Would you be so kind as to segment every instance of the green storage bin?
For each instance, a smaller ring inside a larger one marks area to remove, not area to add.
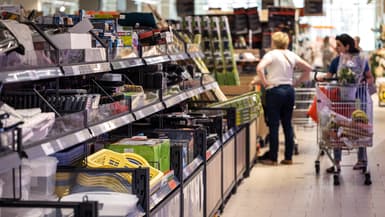
[[[140,141],[132,140],[127,138],[119,141],[113,144],[108,145],[106,148],[120,153],[132,152],[140,155],[148,161],[150,165],[164,172],[168,171],[170,168],[170,139],[151,139]]]

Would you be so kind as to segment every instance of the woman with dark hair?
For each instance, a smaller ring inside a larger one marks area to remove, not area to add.
[[[336,49],[339,55],[333,59],[329,67],[329,71],[325,77],[330,78],[336,75],[338,76],[338,72],[344,67],[348,67],[358,75],[358,84],[362,82],[366,81],[368,85],[372,84],[375,81],[370,71],[367,59],[360,55],[360,51],[355,45],[355,41],[350,35],[346,34],[343,34],[336,36]],[[358,161],[352,168],[356,170],[365,168],[367,165],[367,155],[365,146],[358,149]],[[334,167],[331,167],[326,170],[329,173],[340,172],[341,149],[334,149],[334,159],[336,166],[337,170],[336,172]],[[366,103],[371,101],[370,94],[357,94],[361,102],[361,105],[365,105]],[[356,93],[367,93],[367,89],[363,90],[358,89]],[[365,108],[360,108],[365,111]]]

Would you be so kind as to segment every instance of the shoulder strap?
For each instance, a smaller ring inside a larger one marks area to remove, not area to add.
[[[282,52],[282,53],[285,58],[289,64],[292,69],[293,67],[293,65],[292,64],[286,55],[285,51]]]

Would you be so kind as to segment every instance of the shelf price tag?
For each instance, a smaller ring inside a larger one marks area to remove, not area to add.
[[[139,58],[134,58],[136,59],[129,59],[128,62],[132,67],[136,66],[140,66],[144,65],[144,64],[143,60]]]
[[[173,61],[183,60],[188,59],[188,55],[185,53],[180,53],[178,54],[172,54],[170,55],[170,59]]]
[[[151,64],[155,64],[165,62],[170,60],[168,56],[156,56],[152,57],[146,57],[144,58],[145,62],[149,65]]]
[[[174,179],[173,179],[169,181],[168,184],[169,188],[172,190],[176,188],[177,186],[177,185]]]
[[[210,158],[212,155],[211,151],[207,151],[206,154],[206,159],[210,159]]]
[[[41,144],[41,147],[45,154],[48,155],[55,153],[55,151],[51,143],[45,143]]]

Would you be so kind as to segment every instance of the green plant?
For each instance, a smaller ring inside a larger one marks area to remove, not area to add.
[[[354,72],[349,68],[342,68],[338,73],[338,82],[341,84],[353,84],[357,83],[356,78],[356,76]]]

